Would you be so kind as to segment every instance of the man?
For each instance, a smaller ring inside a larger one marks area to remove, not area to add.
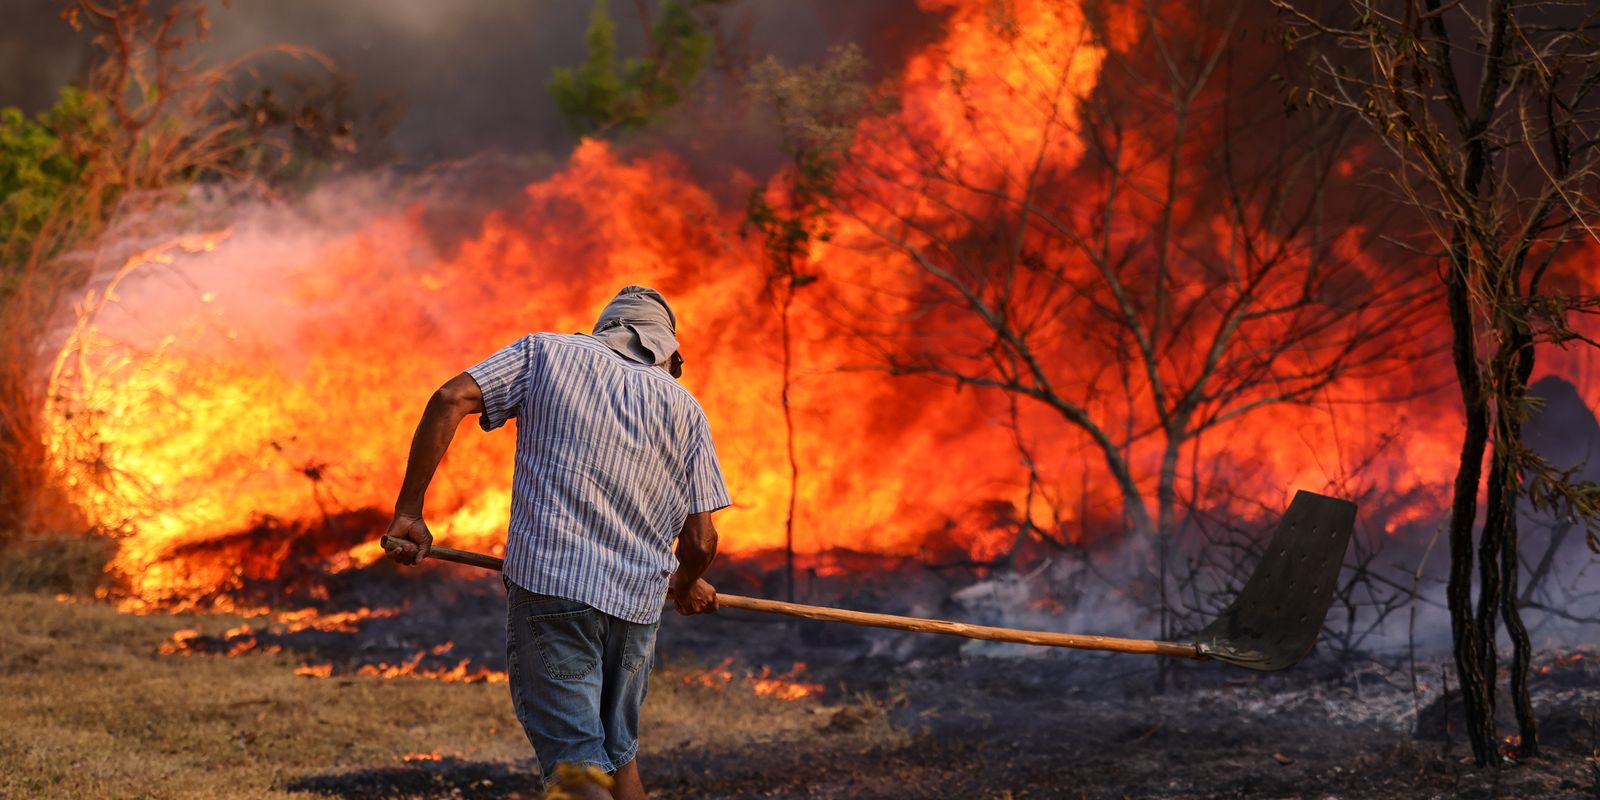
[[[449,381],[434,393],[417,428],[388,536],[387,553],[400,564],[420,564],[433,539],[422,517],[424,493],[462,418],[475,413],[486,432],[517,418],[514,487],[503,577],[508,591],[508,672],[513,704],[548,781],[559,763],[591,764],[613,775],[612,798],[644,798],[636,759],[637,727],[662,606],[669,582],[675,608],[684,615],[716,611],[716,590],[702,578],[716,552],[717,536],[709,515],[730,503],[703,409],[675,379],[682,373],[674,313],[655,290],[629,285],[604,308],[591,335],[530,334]],[[589,785],[586,796],[608,797],[601,787]]]

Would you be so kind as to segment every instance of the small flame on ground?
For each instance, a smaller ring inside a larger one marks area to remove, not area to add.
[[[407,763],[416,762],[429,762],[440,761],[448,757],[456,757],[461,754],[443,754],[436,750],[425,753],[408,753],[400,756],[400,760]]]
[[[272,621],[258,628],[248,623],[240,624],[225,631],[220,637],[231,645],[223,654],[230,657],[254,650],[257,635],[264,633],[289,634],[310,630],[327,632],[354,633],[359,629],[355,624],[363,620],[393,617],[402,612],[403,608],[361,608],[353,611],[322,613],[312,607],[293,611],[273,612],[266,610],[257,616],[272,615]],[[191,654],[203,633],[195,627],[177,630],[158,650],[163,654]],[[453,643],[447,643],[433,649],[435,655],[448,651]],[[277,652],[280,648],[273,646],[265,652]],[[69,597],[65,602],[78,602]]]
[[[414,656],[399,664],[391,665],[387,663],[367,664],[360,666],[355,674],[388,679],[402,677],[423,678],[449,682],[459,682],[474,683],[478,682],[499,683],[509,680],[506,672],[485,667],[471,667],[471,659],[463,658],[452,668],[434,668],[421,666],[422,659],[429,654],[436,655],[448,651],[454,644],[448,642],[437,647],[417,652]]]
[[[824,689],[822,685],[801,680],[808,666],[803,662],[795,662],[789,670],[775,675],[770,666],[763,666],[757,671],[735,672],[732,668],[733,658],[726,658],[716,666],[705,670],[688,673],[677,677],[683,684],[702,686],[715,689],[724,689],[737,683],[748,687],[755,695],[787,701],[796,701],[821,694]]]
[[[1552,663],[1541,665],[1536,668],[1537,673],[1541,675],[1550,675],[1555,668],[1570,666],[1581,662],[1585,657],[1586,653],[1582,651],[1576,651],[1568,654],[1556,656]]]
[[[1503,758],[1507,760],[1514,760],[1520,757],[1520,752],[1522,740],[1521,736],[1513,735],[1503,737],[1500,748],[1500,753]]]
[[[401,608],[365,608],[344,612],[322,613],[311,607],[294,611],[278,612],[267,625],[258,627],[245,623],[233,627],[211,640],[198,627],[177,630],[157,650],[164,655],[212,654],[233,657],[251,653],[269,654],[282,652],[282,647],[276,644],[261,646],[258,635],[270,632],[276,636],[308,630],[344,633],[358,632],[356,623],[370,619],[392,617],[402,612]],[[503,671],[472,665],[470,658],[463,658],[451,667],[423,666],[424,659],[449,654],[456,646],[452,640],[417,651],[413,656],[397,664],[383,662],[361,665],[353,670],[355,674],[381,678],[412,677],[451,682],[506,682],[507,674]],[[294,670],[294,675],[315,678],[328,678],[334,676],[335,668],[332,662],[306,663]]]
[[[192,655],[197,653],[218,654],[227,657],[233,657],[251,653],[271,654],[281,652],[282,648],[278,645],[260,647],[254,631],[249,625],[241,625],[227,631],[220,637],[227,646],[225,650],[219,651],[196,647],[203,635],[200,630],[192,628],[179,630],[173,633],[170,639],[158,648],[158,652],[165,655]]]
[[[330,662],[321,664],[307,664],[297,668],[293,671],[296,676],[316,678],[326,678],[331,677],[333,666]]]
[[[190,628],[188,629],[181,629],[173,633],[168,642],[162,644],[159,649],[159,653],[168,655],[177,654],[191,654],[190,645],[191,641],[201,636],[201,632],[197,629]]]

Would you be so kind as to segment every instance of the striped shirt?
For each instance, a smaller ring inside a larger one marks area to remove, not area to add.
[[[479,425],[489,432],[515,417],[517,434],[512,501],[504,570],[506,577],[528,591],[576,600],[625,620],[649,624],[659,619],[669,578],[678,565],[671,546],[689,514],[726,508],[730,502],[703,410],[693,396],[662,368],[635,362],[585,335],[540,334],[526,336],[466,371],[479,385],[485,403]]]

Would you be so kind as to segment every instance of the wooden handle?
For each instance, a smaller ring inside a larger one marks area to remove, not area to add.
[[[976,639],[1034,645],[1164,656],[1202,660],[1207,660],[1195,644],[1038,631],[975,625],[951,621],[865,612],[719,593],[717,597],[719,607],[782,615],[861,626],[958,636]],[[503,569],[503,559],[484,554],[436,546],[430,549],[429,557],[494,570]]]
[[[861,626],[950,635],[976,639],[1034,645],[1166,656],[1205,660],[1194,644],[1059,633],[976,625],[943,620],[864,612],[719,593],[717,597],[719,607],[786,615],[816,620],[839,622]]]
[[[429,554],[430,558],[498,571],[503,570],[503,559],[491,555],[437,546],[431,546]],[[383,540],[387,541],[392,538],[384,535]]]

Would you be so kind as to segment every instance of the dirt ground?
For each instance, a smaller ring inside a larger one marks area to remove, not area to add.
[[[223,615],[125,615],[103,604],[62,602],[36,593],[0,596],[0,798],[207,798],[418,797],[537,798],[531,749],[512,715],[505,683],[451,683],[428,679],[357,676],[303,677],[293,674],[303,658],[292,653],[175,656],[159,652],[177,630],[195,628],[217,635],[251,620]],[[909,737],[892,729],[883,714],[862,714],[860,722],[825,735],[832,718],[826,705],[759,697],[737,682],[722,689],[686,684],[667,675],[654,681],[646,711],[643,766],[660,775],[680,752],[732,752],[741,747],[790,752],[819,737],[849,753],[903,745]],[[690,772],[673,778],[681,785],[699,783]],[[669,796],[707,796],[694,789]]]
[[[685,683],[677,661],[655,676],[646,709],[641,766],[654,798],[1205,798],[1600,797],[1596,726],[1600,716],[1600,664],[1566,655],[1536,684],[1546,757],[1492,771],[1460,763],[1467,752],[1458,727],[1447,733],[1441,705],[1428,709],[1378,667],[1340,674],[1310,666],[1279,675],[1259,676],[1202,665],[1172,673],[1167,691],[1156,694],[1150,662],[1082,657],[988,657],[945,648],[909,659],[874,656],[842,655],[813,667],[824,694],[793,702],[757,696],[738,680],[720,689]],[[98,604],[65,603],[43,595],[0,596],[0,797],[536,798],[530,749],[510,714],[505,685],[359,676],[297,677],[298,653],[166,656],[159,651],[177,629],[197,627],[217,636],[242,621],[224,616],[129,616]],[[787,627],[720,619],[695,629],[707,637],[795,647],[818,635]],[[695,639],[676,623],[663,632],[679,653],[693,650]],[[1414,731],[1418,708],[1429,723]]]

